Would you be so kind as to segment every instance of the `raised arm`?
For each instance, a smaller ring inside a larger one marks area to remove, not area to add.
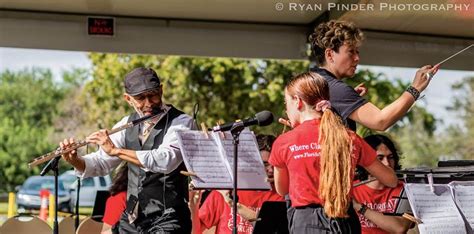
[[[399,98],[381,110],[370,102],[363,105],[354,111],[352,113],[349,118],[371,129],[382,131],[386,130],[405,115],[416,100],[413,95],[406,91],[405,91]],[[421,93],[427,86],[431,80],[426,74],[428,73],[435,74],[438,68],[427,65],[417,71],[411,86],[412,86]]]
[[[157,149],[149,150],[142,150],[138,151],[122,148],[125,146],[119,141],[113,141],[114,135],[108,136],[106,131],[102,130],[93,134],[87,138],[88,141],[100,145],[102,151],[107,155],[113,158],[118,158],[142,167],[146,171],[165,173],[168,173],[176,169],[182,161],[181,153],[178,147],[178,142],[176,132],[178,130],[188,130],[192,128],[193,122],[189,116],[183,114],[172,120],[171,124],[164,136],[162,144]]]

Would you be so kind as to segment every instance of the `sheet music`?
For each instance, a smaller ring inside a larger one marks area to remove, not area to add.
[[[452,182],[448,185],[450,187],[456,203],[469,224],[471,229],[474,227],[474,182]]]
[[[232,186],[232,179],[225,163],[221,157],[217,143],[212,137],[207,138],[207,136],[202,131],[177,131],[178,141],[186,168],[190,171],[194,172],[197,176],[191,176],[193,183],[196,188],[228,188],[230,183]]]
[[[467,233],[463,219],[452,198],[449,187],[446,185],[435,185],[437,190],[444,191],[438,195],[432,192],[429,185],[425,184],[416,184],[406,183],[405,187],[408,198],[413,211],[416,218],[420,219],[423,223],[418,225],[420,233]]]
[[[198,176],[191,176],[193,183],[196,188],[209,188],[232,189],[233,185],[233,150],[232,137],[229,133],[225,133],[225,139],[220,138],[219,133],[212,132],[206,136],[205,132],[188,130],[177,131],[178,141],[186,168]],[[254,134],[250,131],[244,129],[239,138],[238,185],[238,189],[263,189],[267,190],[272,189],[266,179],[266,174]]]
[[[246,128],[245,130],[241,132],[239,139],[238,154],[238,188],[251,189],[259,189],[270,190],[271,188],[269,184],[266,180],[266,174],[265,170],[254,134]],[[225,138],[220,137],[218,133],[214,133],[216,138],[221,140],[219,142],[221,151],[230,168],[231,176],[233,176],[233,153],[234,155],[233,137],[229,132],[225,132]]]

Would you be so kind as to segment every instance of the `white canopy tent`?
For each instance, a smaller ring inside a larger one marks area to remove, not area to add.
[[[474,0],[431,1],[419,4],[418,9],[408,1],[390,1],[394,8],[380,8],[388,1],[368,0],[353,1],[349,0],[296,1],[278,0],[265,1],[251,0],[230,1],[218,0],[74,0],[0,0],[0,47],[32,48],[62,50],[178,55],[257,58],[294,59],[306,59],[307,37],[317,23],[333,19],[353,20],[365,32],[366,40],[361,50],[362,57],[361,64],[372,65],[411,67],[418,67],[425,64],[434,64],[474,42]],[[92,36],[87,34],[87,20],[88,16],[106,16],[115,18],[115,33],[114,37]],[[466,70],[474,71],[474,49],[470,49],[444,65],[445,69]],[[463,8],[459,10],[453,9],[446,10],[450,3]],[[372,9],[366,9],[372,5]]]

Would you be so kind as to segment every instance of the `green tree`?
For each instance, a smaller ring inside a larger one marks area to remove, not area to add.
[[[282,117],[284,107],[282,91],[287,80],[297,73],[307,70],[308,62],[298,61],[252,60],[224,58],[195,58],[170,56],[101,54],[93,53],[89,55],[93,64],[93,80],[86,84],[83,96],[83,101],[89,103],[87,110],[90,122],[94,122],[100,127],[110,127],[125,114],[131,111],[127,104],[123,100],[123,78],[126,73],[139,66],[153,67],[161,77],[164,88],[164,101],[170,103],[191,115],[194,103],[199,103],[200,109],[198,117],[198,122],[204,122],[209,126],[213,125],[219,120],[228,121],[252,115],[259,111],[266,109]],[[264,131],[278,134],[282,127],[275,123],[274,128],[258,129]]]
[[[457,83],[452,86],[453,91],[457,94],[455,97],[453,105],[447,108],[451,112],[456,113],[463,123],[450,126],[447,130],[445,134],[443,134],[443,140],[446,150],[444,155],[448,158],[455,159],[465,159],[474,160],[474,77],[468,77]]]
[[[14,186],[22,183],[28,176],[39,173],[39,168],[28,169],[27,163],[37,156],[53,149],[56,146],[50,142],[48,137],[53,131],[53,118],[57,112],[56,103],[62,99],[64,95],[60,87],[53,82],[52,75],[49,70],[39,69],[32,69],[16,72],[6,71],[0,74],[0,173],[1,191],[12,191]]]
[[[62,77],[62,82],[58,83],[59,86],[64,94],[63,98],[57,105],[58,112],[54,121],[54,133],[50,137],[53,142],[58,142],[69,137],[82,138],[90,134],[96,127],[86,123],[87,114],[84,111],[84,106],[89,104],[82,102],[81,95],[83,91],[85,82],[91,78],[88,70],[81,68],[75,68],[63,72]]]
[[[402,166],[406,168],[413,167],[418,167],[422,166],[427,167],[435,167],[439,159],[443,154],[443,146],[440,142],[439,138],[428,128],[426,127],[426,123],[435,120],[431,114],[427,113],[425,109],[416,106],[411,110],[410,117],[410,121],[399,128],[391,132],[395,137],[402,151]]]

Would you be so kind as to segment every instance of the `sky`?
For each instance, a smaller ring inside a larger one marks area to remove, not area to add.
[[[91,69],[92,63],[88,60],[86,52],[50,50],[32,49],[4,48],[0,47],[0,72],[7,70],[5,69],[16,71],[28,67],[38,67],[49,68],[53,72],[53,76],[58,80],[61,76],[61,72],[69,70],[74,67]],[[453,93],[450,88],[452,84],[460,81],[464,78],[470,76],[474,76],[474,71],[457,71],[440,69],[433,79],[428,87],[423,94],[426,96],[417,104],[425,107],[438,119],[442,119],[444,123],[438,123],[437,127],[439,132],[450,124],[455,124],[459,122],[455,114],[447,111],[445,108],[453,103]],[[411,68],[388,67],[376,66],[368,66],[360,65],[357,69],[369,69],[376,73],[380,72],[385,74],[390,81],[399,78],[407,82],[412,82],[417,68]]]

